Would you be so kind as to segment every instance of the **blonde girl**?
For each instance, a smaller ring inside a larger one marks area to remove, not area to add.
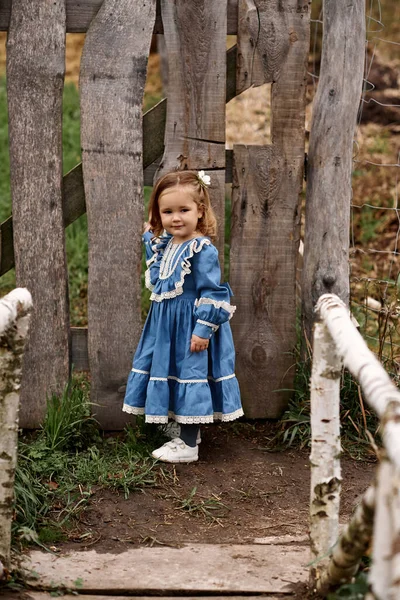
[[[154,186],[149,207],[149,218],[143,237],[147,258],[146,285],[151,291],[151,307],[133,361],[132,369],[129,375],[123,410],[132,414],[145,414],[146,423],[167,423],[169,418],[180,425],[179,435],[153,452],[153,457],[166,462],[193,462],[198,460],[199,425],[217,420],[230,421],[243,415],[238,384],[234,371],[235,353],[229,321],[236,308],[230,304],[231,289],[227,283],[222,283],[217,251],[211,242],[216,230],[216,219],[211,206],[208,190],[211,178],[203,172],[185,171],[169,173],[160,178]]]

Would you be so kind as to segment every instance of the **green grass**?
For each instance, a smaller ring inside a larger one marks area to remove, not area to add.
[[[42,429],[19,440],[18,464],[15,479],[15,519],[13,523],[13,534],[14,546],[33,542],[44,545],[65,539],[72,528],[78,527],[81,516],[89,506],[94,486],[120,491],[127,497],[131,493],[149,486],[153,486],[170,476],[150,457],[150,449],[166,440],[159,431],[144,424],[143,419],[138,419],[136,426],[128,427],[121,435],[107,436],[97,430],[96,421],[90,416],[89,383],[82,377],[76,377],[60,397],[53,396],[48,400],[46,417]]]
[[[343,450],[355,459],[376,459],[370,441],[370,434],[375,438],[379,438],[379,419],[364,401],[360,387],[349,372],[345,368],[341,375],[340,398],[341,442]],[[269,450],[292,448],[309,448],[311,441],[310,406],[310,394],[311,360],[310,356],[303,359],[300,352],[300,340],[296,353],[296,371],[294,385],[288,407],[280,421],[277,433],[268,441],[267,448]]]

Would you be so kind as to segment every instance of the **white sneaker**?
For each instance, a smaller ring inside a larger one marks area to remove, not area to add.
[[[198,461],[198,445],[191,447],[186,444],[179,438],[175,438],[152,452],[153,459],[154,458],[164,462],[173,463],[188,463]]]
[[[175,421],[172,421],[165,425],[162,426],[162,430],[165,436],[171,439],[179,438],[181,430],[180,424]],[[196,444],[200,444],[202,440],[201,441],[200,427],[197,434],[196,443]]]

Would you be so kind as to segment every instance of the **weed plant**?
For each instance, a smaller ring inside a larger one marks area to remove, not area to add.
[[[365,598],[368,592],[368,588],[367,577],[365,572],[360,572],[357,576],[354,582],[347,584],[342,585],[338,590],[327,595],[327,600],[339,600],[343,599],[352,600],[361,600]]]
[[[358,383],[345,368],[341,375],[340,396],[341,441],[343,450],[353,458],[360,459],[376,458],[370,440],[371,436],[379,440],[379,420],[373,411],[369,409],[363,399],[361,389]],[[310,407],[310,395],[311,361],[310,354],[304,361],[300,355],[299,348],[296,353],[296,371],[294,389],[290,390],[293,394],[286,410],[279,424],[278,431],[268,444],[268,449],[301,448],[309,447],[311,440]]]
[[[19,444],[18,464],[15,477],[15,518],[13,524],[13,534],[14,544],[25,544],[34,541],[42,545],[56,542],[66,537],[71,528],[79,528],[80,515],[90,506],[90,500],[98,486],[120,492],[126,497],[131,493],[164,480],[170,476],[148,456],[150,448],[165,441],[161,433],[147,426],[139,418],[136,425],[128,427],[124,432],[116,436],[107,436],[100,433],[95,420],[90,414],[89,383],[82,378],[75,377],[73,381],[64,391],[61,397],[53,396],[48,400],[46,417],[42,429],[35,433],[21,437]]]

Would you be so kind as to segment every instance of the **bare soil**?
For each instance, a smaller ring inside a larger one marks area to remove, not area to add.
[[[251,543],[258,538],[287,535],[304,538],[304,544],[307,544],[310,471],[308,450],[292,450],[281,452],[266,451],[267,440],[274,435],[277,425],[269,422],[203,426],[199,463],[172,465],[160,463],[161,474],[159,486],[133,493],[126,499],[121,495],[102,489],[97,489],[91,499],[90,508],[84,515],[76,530],[70,533],[69,540],[58,545],[55,551],[84,550],[90,547],[101,553],[108,552],[117,553],[141,544],[179,546],[185,543]],[[346,522],[360,496],[372,481],[375,465],[371,463],[359,462],[343,457],[343,483],[341,521]]]

